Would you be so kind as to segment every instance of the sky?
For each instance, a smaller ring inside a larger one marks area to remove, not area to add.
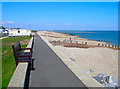
[[[3,2],[119,2],[119,0],[16,0],[18,1],[14,0],[0,0]]]
[[[2,25],[6,27],[15,28],[13,27],[29,29],[34,30],[118,30],[118,3],[116,2],[2,2]]]

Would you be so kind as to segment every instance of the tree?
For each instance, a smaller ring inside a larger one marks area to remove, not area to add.
[[[2,26],[0,26],[0,29],[6,29]]]

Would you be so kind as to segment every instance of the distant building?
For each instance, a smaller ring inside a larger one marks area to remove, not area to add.
[[[9,31],[7,30],[2,26],[0,26],[0,37],[7,36]]]
[[[11,28],[11,30],[17,30],[21,28],[19,28]]]
[[[3,29],[1,27],[0,29],[0,33],[2,33]]]
[[[5,28],[5,30],[7,30],[8,31],[13,29],[10,28]]]
[[[5,29],[3,26],[0,26],[0,33],[2,33]]]
[[[3,33],[4,34],[8,34],[10,32],[7,30],[3,30],[2,34]]]
[[[30,36],[31,32],[31,30],[23,29],[11,29],[13,30],[9,30],[9,37],[13,37],[22,36]]]

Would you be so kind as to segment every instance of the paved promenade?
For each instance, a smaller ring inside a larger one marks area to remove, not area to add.
[[[30,74],[30,80],[29,87],[85,87],[85,86],[71,71],[61,60],[48,46],[40,37],[40,36],[36,34],[35,37],[33,52],[33,58],[35,59],[34,62],[34,66],[35,70],[32,70]]]

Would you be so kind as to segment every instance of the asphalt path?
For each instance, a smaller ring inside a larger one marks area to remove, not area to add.
[[[35,59],[34,62],[34,67],[35,69],[30,72],[30,80],[29,87],[85,87],[85,86],[69,68],[64,64],[61,60],[51,49],[41,38],[38,34],[36,34],[34,40],[35,38],[34,42],[33,51],[33,58]]]

